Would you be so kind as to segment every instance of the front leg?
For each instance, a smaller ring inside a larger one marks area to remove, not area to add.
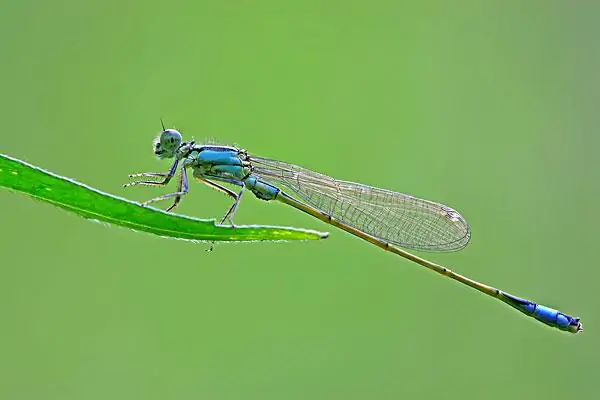
[[[172,210],[176,207],[177,207],[181,199],[181,197],[189,192],[189,184],[187,174],[185,166],[181,171],[178,188],[178,192],[182,193],[180,195],[175,197],[174,203],[168,208],[167,207],[166,211],[169,212]]]
[[[175,174],[179,161],[180,160],[176,160],[173,164],[168,173],[158,173],[150,172],[134,174],[129,175],[130,178],[143,177],[161,177],[165,178],[161,181],[154,181],[140,180],[131,182],[122,186],[127,187],[138,185],[151,186],[163,186],[167,185]]]
[[[189,192],[189,184],[186,169],[184,166],[181,170],[178,184],[178,188],[177,192],[168,194],[151,199],[143,203],[144,206],[159,201],[175,197],[174,203],[169,207],[165,210],[168,212],[175,208],[179,204],[181,197]]]

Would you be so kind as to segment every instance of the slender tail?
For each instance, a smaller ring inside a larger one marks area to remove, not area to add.
[[[554,309],[512,295],[495,288],[476,281],[454,272],[442,266],[412,254],[376,237],[365,233],[338,220],[326,213],[297,200],[281,190],[276,196],[276,200],[280,201],[356,236],[385,250],[391,252],[414,262],[431,270],[455,280],[488,295],[500,300],[526,315],[532,317],[549,326],[568,332],[577,333],[584,330],[579,318],[571,316]]]

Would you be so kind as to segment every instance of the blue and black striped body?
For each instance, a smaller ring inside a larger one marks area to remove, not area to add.
[[[518,310],[532,317],[545,324],[565,331],[576,332],[578,331],[580,324],[580,318],[570,316],[552,308],[538,304],[534,302],[517,297],[501,291],[500,298],[501,300]]]
[[[234,147],[224,146],[195,146],[186,158],[184,165],[192,169],[194,177],[215,180],[244,187],[251,191],[257,198],[268,201],[276,199],[280,189],[252,175],[252,166],[247,160],[247,155],[245,151]]]
[[[218,181],[242,187],[240,193],[236,194],[222,187],[217,187],[236,199],[236,203],[225,217],[233,214],[244,189],[248,189],[258,198],[266,201],[278,200],[336,227],[340,228],[387,251],[394,253],[436,272],[500,300],[523,313],[549,326],[568,332],[577,333],[583,329],[580,319],[542,305],[514,296],[495,288],[473,280],[454,272],[449,269],[417,256],[400,248],[404,247],[366,229],[361,228],[346,221],[341,211],[337,214],[322,207],[312,200],[318,196],[314,187],[321,182],[314,179],[302,190],[293,189],[307,183],[302,181],[311,171],[289,164],[273,160],[248,156],[246,151],[235,147],[212,145],[195,146],[191,142],[185,152],[180,153],[184,168],[192,168],[194,177],[205,181]],[[337,203],[338,195],[341,199],[340,204],[344,201],[338,181],[330,180],[332,191],[328,195]],[[441,216],[458,223],[460,219],[455,211],[447,207],[443,207],[438,210]],[[366,190],[377,190],[363,187],[359,191],[358,197]],[[266,159],[271,169],[266,170],[264,166]],[[413,197],[405,196],[406,201],[414,201]],[[281,184],[281,188],[265,180]],[[289,190],[294,196],[285,193],[283,189]],[[345,186],[359,184],[343,182]],[[355,212],[361,216],[365,213]]]

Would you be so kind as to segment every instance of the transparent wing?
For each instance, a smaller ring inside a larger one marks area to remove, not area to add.
[[[249,156],[249,160],[254,168],[253,173],[263,180],[289,191],[307,204],[330,215],[337,220],[371,235],[401,247],[427,251],[454,251],[464,248],[470,240],[470,229],[466,220],[455,210],[447,206],[408,195],[356,183],[338,180],[292,164],[265,158]]]

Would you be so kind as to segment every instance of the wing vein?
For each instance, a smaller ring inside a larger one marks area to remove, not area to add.
[[[380,239],[402,247],[427,251],[454,251],[464,248],[470,240],[470,229],[466,220],[455,210],[445,205],[404,194],[357,183],[339,180],[330,177],[299,166],[271,159],[249,156],[250,161],[254,168],[253,173],[259,178],[289,191],[307,204],[328,214],[339,221]]]

